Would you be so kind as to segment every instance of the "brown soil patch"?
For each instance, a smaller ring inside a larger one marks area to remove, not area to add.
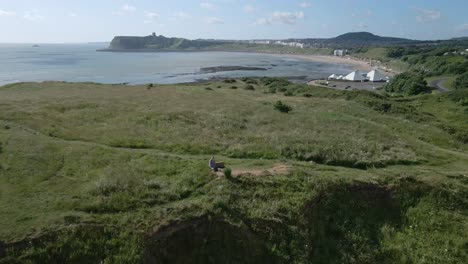
[[[256,169],[246,169],[240,168],[236,169],[232,169],[232,175],[233,177],[237,177],[243,175],[257,176],[274,175],[282,175],[287,174],[291,170],[291,166],[279,163],[270,168]],[[215,174],[220,177],[224,176],[224,172],[220,171]]]

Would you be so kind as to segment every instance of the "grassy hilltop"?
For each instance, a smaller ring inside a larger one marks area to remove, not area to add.
[[[0,263],[299,263],[466,263],[468,256],[468,90],[458,90],[443,94],[429,94],[405,98],[392,98],[385,95],[360,91],[338,91],[289,83],[283,80],[265,78],[173,85],[135,86],[52,82],[14,84],[0,88]],[[232,177],[212,174],[206,163],[212,154],[232,169]],[[293,108],[288,114],[275,110],[278,101]]]

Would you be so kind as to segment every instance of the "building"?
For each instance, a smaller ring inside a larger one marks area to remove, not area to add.
[[[333,74],[329,76],[328,79],[330,80],[337,79],[338,76],[335,74]]]
[[[362,81],[366,80],[366,77],[364,77],[368,74],[362,72],[358,70],[351,73],[344,77],[344,80],[353,81]]]
[[[369,81],[376,82],[380,82],[385,81],[387,80],[385,74],[380,71],[376,69],[368,73],[367,74],[367,78]]]
[[[334,56],[341,56],[341,57],[346,55],[347,54],[347,50],[334,50]]]
[[[278,41],[274,42],[275,45],[279,45],[293,47],[300,48],[302,49],[306,46],[302,43],[296,42],[289,42]]]
[[[271,41],[267,40],[252,40],[248,42],[251,44],[258,44],[267,45],[271,44]]]

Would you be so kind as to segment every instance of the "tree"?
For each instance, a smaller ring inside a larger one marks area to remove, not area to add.
[[[455,80],[454,85],[455,89],[468,89],[468,72],[465,72],[465,73],[461,75]]]
[[[274,106],[274,109],[279,111],[283,113],[290,113],[288,112],[292,111],[292,107],[288,105],[281,102],[282,101],[277,101]]]
[[[427,83],[422,75],[408,72],[397,75],[391,82],[384,86],[384,90],[390,93],[401,94],[407,96],[418,95],[416,94],[426,93],[430,91],[430,89],[427,85]]]

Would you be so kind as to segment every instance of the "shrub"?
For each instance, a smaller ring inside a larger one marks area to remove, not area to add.
[[[244,89],[247,90],[255,90],[254,86],[249,84],[250,85],[246,85]]]
[[[226,79],[222,82],[227,83],[236,83],[236,80],[234,79]]]
[[[223,172],[225,177],[228,179],[232,179],[232,172],[231,168],[227,168],[229,167],[225,168]]]
[[[293,96],[294,95],[292,91],[287,91],[283,94],[286,96]]]
[[[303,94],[303,96],[307,98],[313,97],[312,96],[312,95],[308,93]]]
[[[213,90],[213,89],[209,87],[205,87],[205,90],[209,90],[209,91]]]
[[[154,179],[150,179],[152,180],[144,180],[143,183],[144,186],[150,189],[161,189],[161,184],[159,183],[160,182]]]
[[[258,81],[254,79],[250,78],[244,78],[241,80],[247,84],[256,84],[254,85],[258,84]]]
[[[282,101],[277,101],[274,106],[274,109],[283,113],[290,113],[288,112],[292,111],[292,107],[288,105],[281,102]]]
[[[152,84],[148,84],[147,87],[148,90],[152,90],[150,89],[153,88],[153,84],[151,83]]]
[[[417,95],[417,94],[426,93],[430,91],[430,89],[427,85],[427,83],[422,75],[407,72],[396,76],[392,81],[384,86],[384,89],[386,92],[400,94],[408,96]]]
[[[455,80],[454,85],[455,89],[468,89],[468,72],[465,73],[461,75]]]
[[[238,87],[236,86],[231,86],[230,89],[238,89]]]

